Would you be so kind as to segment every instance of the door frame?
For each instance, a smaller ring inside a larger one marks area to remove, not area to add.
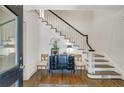
[[[18,54],[17,58],[18,62],[17,60],[18,63],[16,64],[19,64],[15,67],[9,70],[4,73],[0,74],[0,87],[6,87],[10,86],[16,82],[17,82],[17,86],[22,87],[23,85],[23,69],[19,67],[23,66],[23,6],[21,5],[15,6],[17,5],[6,5],[4,6],[18,17],[18,21],[17,26],[18,26],[17,35],[17,49],[18,53],[17,56]]]

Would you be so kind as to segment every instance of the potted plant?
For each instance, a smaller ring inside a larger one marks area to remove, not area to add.
[[[59,53],[58,40],[59,39],[55,39],[53,42],[51,50],[51,54],[54,54],[55,55]]]

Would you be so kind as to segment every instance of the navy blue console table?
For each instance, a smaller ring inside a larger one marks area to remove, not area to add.
[[[54,55],[49,57],[50,59],[49,72],[51,72],[53,70],[73,70],[74,73],[75,71],[74,67],[75,69],[74,65],[74,56],[66,55]]]

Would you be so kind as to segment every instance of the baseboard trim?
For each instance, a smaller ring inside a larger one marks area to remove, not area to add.
[[[124,75],[123,76],[122,74],[121,79],[124,80]]]
[[[26,77],[27,78],[23,80],[29,80],[34,74],[35,73],[37,72],[37,69],[35,70]]]
[[[95,75],[87,74],[88,77],[92,79],[121,79],[121,76],[117,75]]]

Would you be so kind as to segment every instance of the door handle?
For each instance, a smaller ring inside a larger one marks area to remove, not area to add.
[[[24,69],[25,67],[25,65],[20,65],[20,69]]]
[[[20,69],[24,69],[25,67],[25,65],[23,65],[23,57],[20,57]]]

